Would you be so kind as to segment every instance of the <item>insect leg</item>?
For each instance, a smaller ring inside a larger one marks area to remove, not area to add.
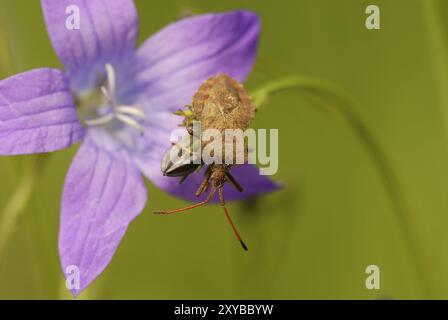
[[[197,191],[196,194],[197,198],[199,196],[207,189],[211,175],[212,172],[211,167],[212,166],[208,166],[206,171],[205,173],[205,177],[203,181]]]
[[[239,192],[243,192],[243,188],[229,172],[226,172],[226,176],[231,183]]]
[[[180,181],[179,179],[179,184],[182,184],[191,173],[192,172],[188,172],[188,173],[181,177]]]
[[[198,172],[202,169],[205,164],[203,161],[198,167],[195,172],[197,173]],[[206,170],[205,175],[207,172]],[[208,168],[207,169],[208,171]]]
[[[225,202],[222,189],[222,186],[218,188],[218,193],[220,201],[220,205],[223,209],[224,211],[228,221],[232,228],[235,235],[241,244],[244,250],[247,251],[248,249],[246,245],[243,241],[236,228],[225,206]]]
[[[216,188],[214,187],[212,187],[212,189],[207,198],[207,199],[203,201],[196,204],[192,205],[182,208],[173,210],[165,211],[161,210],[155,211],[152,213],[157,214],[170,214],[177,213],[190,210],[201,206],[207,204],[213,197],[215,193]]]

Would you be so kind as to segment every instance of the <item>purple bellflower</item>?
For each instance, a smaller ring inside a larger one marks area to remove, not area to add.
[[[87,287],[105,268],[112,258],[129,224],[143,209],[147,200],[147,193],[141,173],[157,186],[176,196],[193,201],[198,201],[194,194],[202,179],[202,175],[192,175],[180,186],[178,180],[163,176],[160,167],[162,156],[170,146],[170,134],[182,120],[174,111],[190,103],[195,91],[206,78],[217,73],[226,73],[242,82],[252,68],[255,58],[260,26],[259,20],[255,14],[245,11],[237,11],[219,14],[206,14],[183,19],[168,26],[151,37],[135,50],[138,27],[137,11],[132,0],[41,0],[48,32],[54,49],[64,66],[64,70],[41,68],[22,73],[0,81],[0,155],[44,153],[66,148],[83,141],[70,167],[64,185],[60,217],[59,252],[63,270],[76,266],[80,272],[80,287],[71,289],[75,296]],[[245,188],[244,194],[225,186],[227,200],[235,200],[276,190],[279,186],[260,174],[254,165],[240,165],[231,172]],[[80,28],[72,30],[66,27],[66,8],[74,4],[79,8]]]

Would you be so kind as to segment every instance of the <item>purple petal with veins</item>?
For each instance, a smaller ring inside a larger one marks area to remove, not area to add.
[[[87,137],[75,157],[67,175],[64,187],[60,220],[59,249],[63,270],[70,266],[76,266],[80,272],[80,288],[73,288],[72,292],[76,295],[92,282],[104,269],[112,258],[129,224],[144,208],[147,198],[147,192],[140,174],[124,151],[109,152],[100,148]]]
[[[54,50],[64,65],[65,69],[73,84],[79,90],[88,88],[95,84],[96,76],[104,73],[104,67],[105,63],[118,64],[133,54],[138,33],[138,18],[136,9],[133,0],[42,0],[42,6],[47,28]],[[66,28],[66,22],[71,11],[65,12],[71,5],[79,8],[79,15],[80,26],[79,30]]]
[[[84,129],[78,119],[74,106],[74,102],[65,76],[61,71],[53,69],[37,69],[10,77],[0,82],[0,154],[5,155],[40,153],[49,152],[66,148],[82,139],[84,133]]]
[[[245,80],[254,65],[260,28],[259,18],[253,13],[241,10],[220,14],[205,14],[181,20],[166,27],[144,42],[137,51],[136,60],[132,65],[132,76],[129,83],[129,91],[135,95],[141,105],[150,112],[154,110],[174,111],[190,103],[193,95],[203,81],[209,77],[218,73],[226,73],[241,82]]]

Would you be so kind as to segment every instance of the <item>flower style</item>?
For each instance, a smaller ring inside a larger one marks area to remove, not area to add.
[[[64,71],[48,68],[35,69],[0,81],[0,155],[45,153],[67,148],[78,142],[82,143],[68,171],[63,190],[59,238],[59,251],[63,270],[72,265],[80,269],[80,287],[72,290],[75,296],[88,286],[104,269],[112,258],[129,224],[143,209],[147,200],[147,193],[141,173],[156,185],[178,197],[197,201],[192,190],[196,190],[202,179],[201,175],[192,176],[180,187],[178,181],[162,176],[160,165],[163,154],[170,147],[169,135],[182,121],[172,113],[190,102],[195,91],[205,79],[212,75],[223,72],[242,82],[251,70],[255,58],[260,26],[258,17],[249,11],[237,11],[218,14],[206,14],[183,19],[166,27],[151,37],[135,50],[138,27],[137,11],[132,0],[41,0],[46,24],[54,49],[64,66]],[[246,190],[242,194],[226,186],[226,199],[234,200],[276,190],[279,186],[258,173],[258,169],[252,165],[240,165],[232,171]],[[66,9],[71,4],[80,8],[80,30],[66,29]]]

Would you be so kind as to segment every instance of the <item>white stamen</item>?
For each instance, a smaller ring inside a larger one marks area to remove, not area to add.
[[[113,96],[111,96],[110,92],[106,89],[107,88],[103,86],[102,85],[100,89],[103,94],[108,102],[112,105],[112,108],[115,104]]]
[[[116,82],[115,76],[115,72],[113,66],[110,64],[106,64],[105,66],[108,84],[108,89],[109,93],[113,96],[115,96]]]
[[[146,120],[146,116],[144,112],[135,106],[125,105],[118,105],[115,99],[116,81],[114,67],[110,64],[105,65],[107,79],[106,80],[106,85],[100,87],[101,92],[106,99],[112,110],[108,113],[96,119],[85,120],[84,123],[89,126],[97,126],[106,125],[116,119],[132,127],[137,130],[143,135],[145,129],[138,121],[130,116],[133,116],[142,120]]]
[[[84,120],[84,123],[89,126],[97,126],[106,124],[113,120],[114,116],[112,113],[109,113],[99,118],[87,120]]]
[[[140,131],[141,134],[143,134],[145,129],[144,128],[144,127],[132,118],[126,115],[122,114],[118,114],[117,113],[116,118],[124,123],[125,123],[139,131]]]
[[[142,119],[146,119],[146,116],[144,112],[139,109],[135,108],[137,107],[123,105],[116,108],[116,109],[118,113],[133,115]]]

